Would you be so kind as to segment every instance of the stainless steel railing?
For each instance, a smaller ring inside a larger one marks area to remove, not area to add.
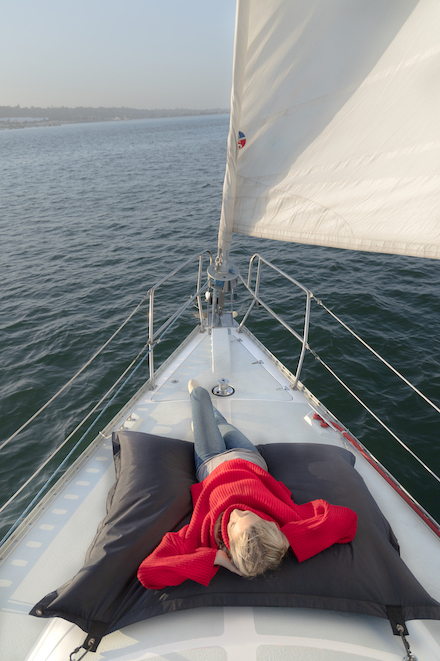
[[[151,386],[154,387],[154,348],[157,343],[158,339],[183,313],[188,307],[192,303],[197,299],[201,332],[205,331],[205,324],[202,307],[201,296],[207,289],[207,284],[202,285],[203,259],[205,255],[209,256],[210,264],[212,263],[212,255],[209,250],[205,250],[190,258],[171,272],[150,289],[148,293],[149,297],[149,336],[148,343],[150,347],[149,358],[149,370]],[[196,293],[188,300],[184,303],[162,324],[158,330],[154,331],[154,301],[156,291],[184,268],[198,259],[199,264]]]
[[[187,260],[155,285],[140,302],[127,318],[106,342],[80,370],[42,407],[0,446],[0,450],[10,442],[38,416],[60,395],[73,383],[76,379],[109,344],[141,308],[147,299],[149,299],[149,336],[148,341],[123,373],[99,401],[67,437],[39,467],[0,508],[0,514],[11,505],[16,499],[36,478],[80,429],[91,416],[118,387],[117,391],[84,433],[61,463],[49,477],[12,527],[0,541],[0,545],[10,536],[30,510],[46,492],[54,479],[67,464],[74,451],[78,448],[93,427],[103,415],[134,374],[148,357],[150,362],[150,385],[154,385],[154,367],[153,354],[155,346],[159,343],[175,322],[196,299],[198,304],[200,324],[200,328],[202,332],[206,329],[206,322],[203,316],[201,296],[207,288],[206,281],[202,286],[203,262],[203,257],[208,256],[212,264],[212,255],[210,251],[206,250]],[[199,259],[199,265],[197,283],[197,291],[170,316],[158,329],[154,332],[154,296],[157,289],[184,268]],[[148,352],[141,358],[148,346]]]
[[[258,254],[255,254],[250,258],[247,284],[240,275],[242,282],[252,297],[252,301],[239,326],[238,333],[242,330],[247,319],[256,303],[260,305],[302,344],[301,351],[292,385],[292,389],[297,386],[306,351],[310,352],[314,357],[375,420],[435,479],[440,483],[440,477],[433,471],[376,415],[322,359],[308,344],[308,337],[310,322],[311,300],[321,307],[342,327],[346,330],[402,381],[430,405],[436,412],[440,414],[440,407],[429,399],[350,328],[336,315],[329,309],[309,290],[276,266],[262,257]],[[265,264],[292,283],[304,293],[306,298],[303,336],[299,334],[262,300],[259,295],[259,290],[261,282],[261,274],[262,264]],[[254,264],[257,260],[257,271],[255,281],[255,290],[251,286]]]
[[[306,351],[308,347],[308,337],[310,321],[310,310],[313,293],[283,271],[256,253],[251,258],[249,264],[248,279],[247,284],[241,276],[240,277],[242,282],[253,298],[251,304],[239,326],[238,332],[241,331],[252,310],[256,303],[260,305],[300,342],[302,346],[292,387],[295,388],[299,379]],[[259,296],[259,290],[261,279],[261,268],[262,262],[292,283],[304,293],[306,298],[305,305],[305,309],[303,335],[301,336],[274,311],[267,305],[263,301]],[[258,259],[255,286],[253,291],[251,287],[254,263]]]
[[[354,332],[306,288],[293,278],[258,254],[254,254],[250,259],[247,283],[240,274],[241,281],[253,299],[238,328],[239,333],[242,329],[256,303],[261,306],[302,344],[296,371],[292,384],[292,388],[296,387],[299,379],[306,351],[310,352],[338,381],[382,426],[408,452],[440,483],[440,478],[395,434],[368,407],[333,371],[316,353],[308,344],[308,340],[312,300],[324,309],[342,326],[349,332],[435,410],[440,413],[440,408],[430,400],[396,370]],[[99,402],[86,417],[24,485],[1,507],[0,512],[34,479],[45,466],[83,424],[87,419],[115,388],[148,346],[148,352],[133,372],[149,357],[149,365],[150,387],[154,385],[154,349],[177,320],[196,299],[199,313],[200,331],[204,332],[209,326],[209,310],[203,315],[201,295],[208,290],[208,282],[202,284],[203,274],[203,259],[207,256],[212,264],[212,255],[209,250],[205,250],[188,259],[151,288],[138,305],[112,336],[76,374],[38,411],[23,425],[1,445],[0,449],[10,442],[70,385],[124,327],[147,299],[149,299],[149,334],[147,343],[132,363]],[[289,281],[305,295],[305,309],[302,335],[297,332],[260,298],[261,273],[263,264]],[[191,296],[155,331],[154,326],[154,313],[155,295],[158,289],[186,267],[197,260],[199,261],[197,284],[197,291]],[[257,263],[254,290],[251,286],[255,267]],[[77,444],[79,444],[90,430],[86,431]],[[122,390],[130,375],[118,391]]]

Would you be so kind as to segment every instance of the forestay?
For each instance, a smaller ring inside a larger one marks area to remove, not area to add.
[[[332,0],[289,0],[238,0],[230,136],[218,246],[225,255],[229,251],[231,232],[260,237],[352,249],[440,258],[440,137],[438,72],[440,64],[440,4],[435,0]]]

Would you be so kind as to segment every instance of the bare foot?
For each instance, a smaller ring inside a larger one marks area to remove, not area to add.
[[[199,382],[197,380],[193,379],[191,379],[188,383],[188,388],[190,395],[194,388],[200,386]]]

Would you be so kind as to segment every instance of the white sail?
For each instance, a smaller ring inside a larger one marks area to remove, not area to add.
[[[236,43],[228,157],[218,247],[227,254],[232,232],[267,238],[352,249],[440,258],[440,1],[434,0],[289,0],[238,0]],[[238,150],[238,131],[244,134],[245,145]]]

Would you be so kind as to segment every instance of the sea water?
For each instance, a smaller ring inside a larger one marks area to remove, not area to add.
[[[0,330],[0,437],[2,442],[49,400],[114,332],[154,284],[184,260],[206,248],[215,253],[223,184],[229,116],[228,115],[77,124],[0,131]],[[361,253],[233,236],[233,257],[246,278],[249,257],[256,251],[307,287],[328,307],[428,397],[440,404],[440,363],[438,262],[398,256]],[[309,345],[358,395],[437,475],[440,471],[439,415],[394,376],[346,331],[340,332],[332,318],[314,303]],[[3,449],[0,464],[0,502],[4,502],[62,442],[125,369],[147,341],[148,323],[145,306],[90,367],[25,430]],[[440,520],[439,485],[345,390],[309,352],[300,379],[369,448],[436,519]],[[300,344],[260,308],[253,311],[247,325],[290,370],[295,372]],[[300,333],[305,301],[296,295],[292,285],[263,268],[262,297]],[[195,288],[195,271],[185,270],[166,290],[156,309],[158,320],[166,318]],[[52,462],[3,515],[4,532],[53,471]],[[148,376],[146,363],[92,430],[91,439]],[[194,325],[193,307],[158,347],[157,364]],[[250,300],[241,286],[234,307],[241,318]],[[82,428],[60,453],[62,458],[82,435]]]

